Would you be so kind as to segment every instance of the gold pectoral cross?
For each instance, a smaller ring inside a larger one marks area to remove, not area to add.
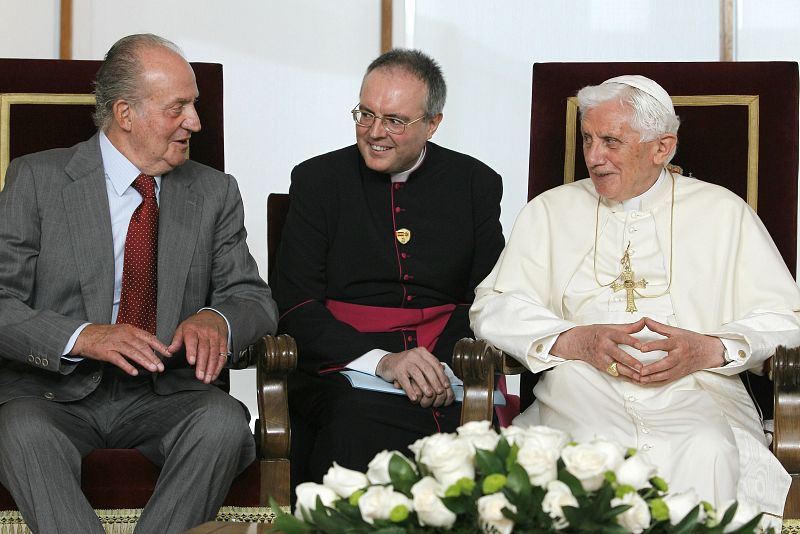
[[[616,292],[623,289],[626,291],[626,312],[632,313],[637,311],[634,298],[636,288],[646,288],[647,282],[643,278],[637,281],[634,280],[635,276],[631,268],[631,263],[629,253],[630,244],[629,242],[625,252],[621,259],[621,263],[623,267],[622,271],[618,279],[611,284],[612,291]]]

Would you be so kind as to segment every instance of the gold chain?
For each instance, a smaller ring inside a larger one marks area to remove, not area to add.
[[[640,298],[656,298],[664,295],[668,293],[671,287],[673,270],[674,224],[675,190],[675,179],[671,170],[667,168],[669,174],[672,181],[671,202],[670,227],[670,249],[669,272],[669,281],[666,289],[661,293],[654,295],[644,295],[634,289],[634,291]],[[622,271],[616,278],[605,284],[600,282],[597,274],[596,265],[599,234],[599,214],[601,201],[601,197],[598,195],[596,214],[595,235],[593,261],[593,273],[597,284],[601,287],[607,287],[618,281],[622,275]]]

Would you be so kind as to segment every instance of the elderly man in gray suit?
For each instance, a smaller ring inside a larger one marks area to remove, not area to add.
[[[100,131],[94,137],[69,149],[57,149],[18,158],[8,168],[5,188],[0,195],[0,481],[11,492],[26,522],[35,533],[103,533],[103,527],[79,488],[81,458],[97,447],[136,448],[163,468],[154,493],[143,512],[136,532],[178,533],[215,516],[235,475],[254,460],[255,452],[244,406],[212,384],[230,357],[235,357],[243,347],[276,328],[276,309],[246,245],[241,197],[234,178],[187,159],[189,137],[201,127],[194,103],[198,96],[193,70],[173,43],[151,34],[123,37],[109,51],[97,75],[95,120]]]

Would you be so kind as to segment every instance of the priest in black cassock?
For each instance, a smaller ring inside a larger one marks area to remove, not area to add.
[[[288,214],[272,282],[281,315],[279,330],[292,335],[298,343],[299,369],[290,379],[290,408],[292,427],[292,483],[320,481],[334,461],[351,469],[364,470],[375,454],[385,449],[408,453],[406,447],[421,437],[440,431],[451,432],[459,425],[460,403],[456,403],[443,364],[450,364],[455,341],[472,334],[467,314],[477,284],[489,273],[504,244],[499,218],[502,189],[501,176],[480,161],[429,142],[443,117],[446,88],[439,64],[419,51],[395,49],[372,61],[363,79],[358,105],[352,110],[357,144],[304,161],[293,170]],[[354,388],[339,371],[347,368],[378,376],[405,394],[399,395]]]

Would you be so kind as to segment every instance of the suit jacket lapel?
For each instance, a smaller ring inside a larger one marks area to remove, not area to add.
[[[74,183],[64,188],[62,195],[65,204],[71,239],[72,248],[79,274],[82,295],[85,303],[87,318],[90,322],[109,323],[112,315],[114,280],[113,242],[108,201],[104,173],[97,134],[89,140],[80,144],[72,158],[65,168],[65,173],[73,179]]]
[[[158,260],[157,336],[168,343],[179,321],[187,277],[196,246],[203,206],[203,197],[190,190],[191,176],[184,168],[180,167],[162,177],[160,196]]]

